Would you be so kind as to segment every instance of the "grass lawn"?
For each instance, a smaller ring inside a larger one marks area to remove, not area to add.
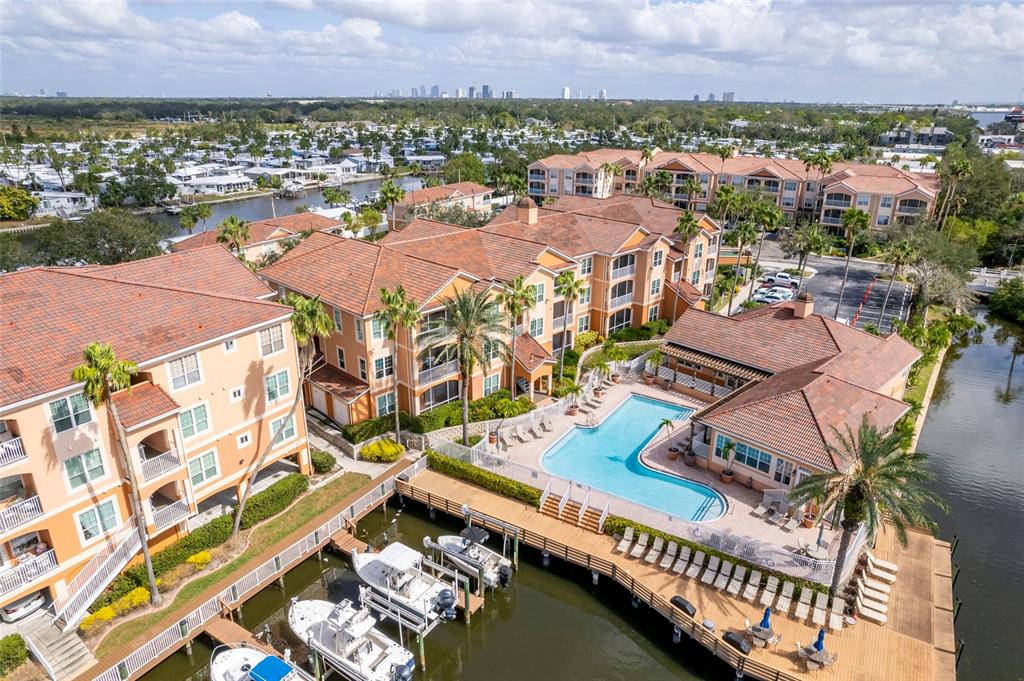
[[[923,366],[918,375],[918,379],[915,385],[908,387],[904,395],[904,400],[913,402],[917,404],[922,404],[928,384],[934,371],[938,370],[938,361]]]
[[[640,345],[630,346],[632,345],[618,345],[627,354],[627,359],[631,359],[647,352],[661,345],[662,341],[658,340],[652,340],[651,342]],[[608,361],[603,350],[599,350],[587,358],[584,364],[584,369],[589,368],[602,361]]]
[[[179,590],[172,602],[165,601],[163,609],[111,628],[94,653],[98,659],[121,649],[148,630],[155,632],[163,629],[170,624],[169,613],[204,591],[217,582],[231,576],[238,576],[256,567],[252,560],[267,547],[273,545],[332,507],[345,497],[370,480],[370,476],[354,473],[347,473],[330,483],[300,498],[297,503],[284,512],[253,528],[247,549],[230,562],[189,582]]]

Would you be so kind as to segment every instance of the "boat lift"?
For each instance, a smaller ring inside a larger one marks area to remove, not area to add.
[[[520,532],[520,528],[497,518],[472,509],[464,503],[461,508],[467,527],[472,527],[474,521],[487,530],[502,533],[502,556],[508,558],[510,538],[512,543],[510,559],[514,570],[518,570],[518,563]]]

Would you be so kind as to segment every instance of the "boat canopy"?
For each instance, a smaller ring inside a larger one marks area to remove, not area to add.
[[[251,669],[249,674],[253,681],[282,681],[288,677],[293,671],[293,667],[276,657],[268,655]]]
[[[382,550],[378,555],[378,560],[386,564],[393,569],[398,571],[405,572],[417,567],[420,563],[422,556],[419,552],[403,544],[395,542],[389,545]]]
[[[479,527],[472,526],[466,528],[459,533],[461,537],[474,543],[481,544],[485,543],[489,537],[489,533],[484,529]]]

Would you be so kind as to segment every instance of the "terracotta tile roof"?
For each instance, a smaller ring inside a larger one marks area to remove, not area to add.
[[[122,391],[114,394],[113,399],[117,407],[122,424],[128,430],[164,415],[176,412],[182,407],[160,387],[148,382],[132,386],[130,390]]]
[[[524,333],[516,340],[515,357],[515,361],[528,372],[531,373],[544,364],[551,364],[555,362],[555,358],[528,333]]]
[[[653,233],[675,238],[674,230],[683,211],[675,206],[658,200],[632,195],[617,194],[605,199],[597,199],[588,197],[566,196],[560,198],[552,204],[545,206],[546,210],[575,212],[579,214],[605,218],[642,226]],[[703,229],[709,233],[720,231],[718,223],[705,214],[695,212],[694,216],[698,219]]]
[[[644,228],[638,225],[605,218],[570,212],[538,210],[538,221],[534,225],[509,217],[518,216],[518,206],[511,206],[498,217],[482,229],[487,232],[505,235],[546,244],[573,258],[591,253],[611,255],[619,252],[631,237]]]
[[[250,238],[245,244],[246,246],[274,241],[291,237],[306,231],[330,229],[344,223],[315,213],[307,212],[263,220],[248,222]],[[172,251],[183,251],[218,244],[216,228],[212,228],[172,244]]]
[[[466,228],[460,226],[432,220],[426,218],[416,217],[400,230],[387,232],[377,243],[389,246],[403,242],[446,235],[462,231]]]
[[[150,360],[254,326],[287,317],[290,308],[273,302],[253,299],[250,295],[236,296],[112,279],[106,269],[88,271],[36,268],[0,276],[0,405],[7,405],[70,386],[72,369],[81,362],[82,351],[90,342],[101,340],[112,344],[119,357],[144,364]],[[222,271],[228,279],[249,277],[247,268],[232,257],[234,271]],[[204,273],[192,272],[194,279],[206,280]]]
[[[695,287],[687,281],[681,279],[676,282],[667,282],[665,285],[667,288],[680,295],[680,297],[691,305],[695,304],[705,297],[703,292]]]
[[[459,182],[420,189],[406,191],[403,200],[397,205],[409,206],[429,204],[433,202],[483,194],[491,194],[493,190],[483,185],[472,182]]]
[[[309,381],[347,402],[351,402],[369,390],[368,384],[359,380],[353,376],[329,364],[325,363],[310,375]]]
[[[449,281],[460,274],[459,269],[402,253],[395,249],[358,239],[353,239],[317,232],[307,238],[278,261],[261,271],[261,276],[306,295],[320,295],[324,302],[359,316],[370,315],[380,307],[379,292],[382,287],[390,288],[402,284],[411,298],[422,303],[432,297]]]
[[[538,160],[537,162],[546,166],[573,167],[585,164],[596,170],[604,163],[617,163],[621,165],[637,165],[641,162],[642,151],[638,149],[627,149],[604,148],[573,154],[555,154]]]

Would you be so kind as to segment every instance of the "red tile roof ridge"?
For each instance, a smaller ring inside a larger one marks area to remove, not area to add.
[[[366,295],[362,303],[362,309],[365,310],[369,307],[371,296],[375,293],[372,289],[375,282],[375,277],[371,277],[370,284],[367,288]],[[382,245],[378,250],[376,259],[374,263],[373,270],[375,276],[381,264],[381,262],[385,249]]]
[[[208,250],[216,249],[230,253],[226,244],[217,243],[198,247],[187,251],[170,251],[145,258],[108,265],[87,265],[61,269],[69,269],[94,272],[115,271],[126,266],[135,265],[149,261],[160,259],[172,260],[193,257],[198,253]],[[245,271],[260,285],[266,287],[265,283],[253,272],[246,266]],[[268,288],[268,294],[272,292]]]

